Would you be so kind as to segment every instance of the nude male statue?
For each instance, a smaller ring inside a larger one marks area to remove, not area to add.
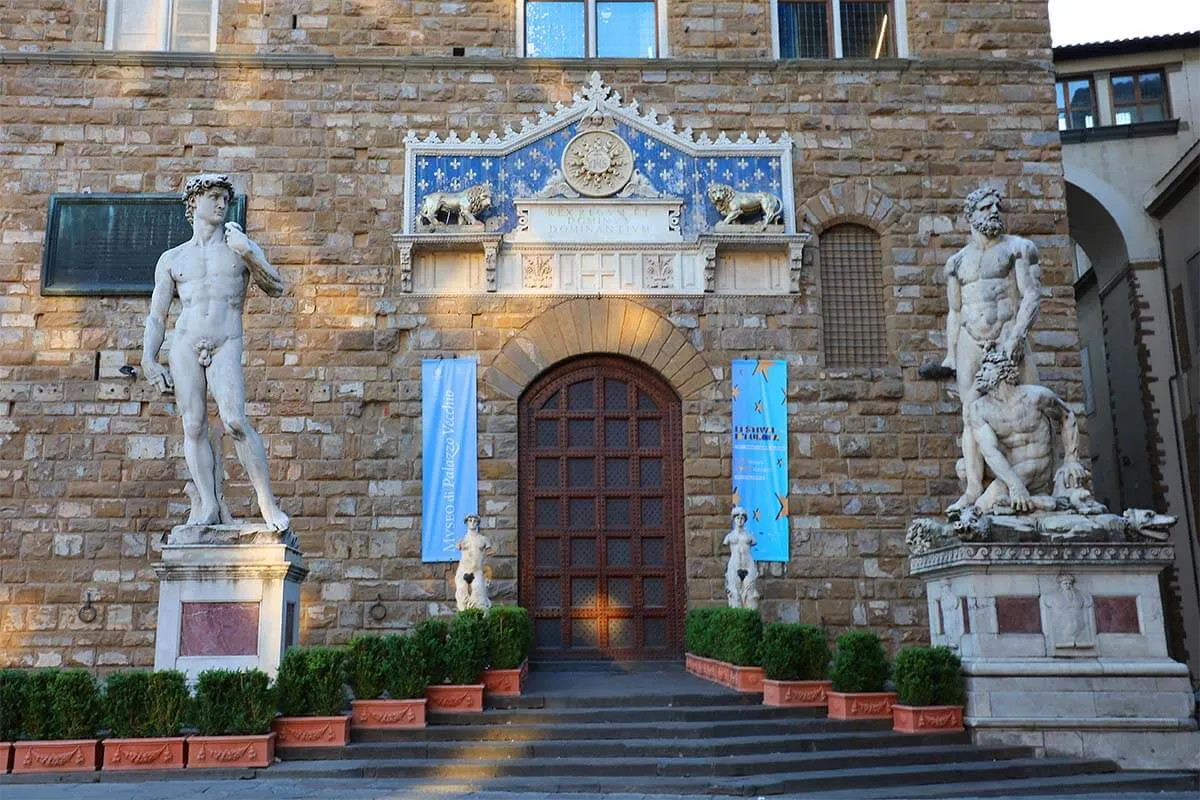
[[[756,544],[756,538],[744,527],[749,518],[747,512],[738,505],[731,510],[733,527],[723,540],[723,544],[731,547],[726,574],[726,586],[728,603],[731,608],[757,609],[759,597],[757,586],[757,568],[750,549]]]
[[[965,409],[964,423],[977,443],[983,460],[996,479],[978,496],[964,495],[980,512],[986,513],[997,506],[1007,506],[1016,512],[1029,512],[1041,507],[1048,511],[1056,507],[1054,496],[1067,496],[1074,490],[1085,490],[1088,474],[1078,457],[1079,434],[1075,414],[1058,395],[1044,386],[1018,383],[1020,366],[1001,349],[987,352],[976,374],[973,386],[976,396]],[[1055,469],[1055,426],[1061,428],[1064,457],[1062,464]],[[968,461],[968,486],[982,485],[984,476],[982,467],[973,475]],[[1033,495],[1047,496],[1044,502]]]
[[[949,310],[947,321],[947,354],[942,365],[956,371],[957,386],[964,411],[978,395],[974,387],[976,372],[986,351],[995,347],[1024,367],[1021,383],[1038,384],[1038,378],[1027,338],[1040,310],[1041,276],[1036,245],[1026,239],[1004,233],[1005,227],[1000,211],[1001,196],[998,190],[984,186],[966,197],[965,211],[972,228],[970,242],[947,261],[946,269]],[[971,480],[982,477],[982,459],[969,427],[964,426],[962,445],[967,475],[967,484],[963,495],[948,511],[958,511],[970,505],[984,488]]]
[[[261,515],[272,530],[286,531],[290,521],[277,504],[270,487],[266,456],[261,439],[247,421],[242,366],[243,338],[242,315],[249,279],[272,297],[281,296],[284,282],[258,245],[249,239],[236,222],[225,223],[226,209],[235,196],[232,182],[224,175],[198,175],[187,180],[182,196],[193,228],[192,239],[164,253],[157,263],[149,313],[146,319],[141,366],[147,380],[163,392],[174,391],[183,424],[185,458],[195,489],[195,500],[188,524],[204,525],[221,523],[218,458],[208,437],[207,391],[211,390],[226,432],[234,439],[236,452],[255,490]],[[182,306],[168,355],[169,370],[157,361],[165,337],[167,318],[172,300],[177,293]]]
[[[487,579],[484,568],[485,556],[493,549],[489,539],[480,533],[480,516],[471,513],[464,518],[467,529],[466,535],[455,544],[461,554],[455,577],[456,597],[456,604],[459,611],[473,608],[487,610],[491,605]]]

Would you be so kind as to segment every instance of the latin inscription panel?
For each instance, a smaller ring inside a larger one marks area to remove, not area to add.
[[[514,242],[545,243],[585,243],[608,242],[635,243],[661,243],[683,241],[679,225],[680,201],[651,201],[619,202],[554,200],[550,201],[517,201],[518,219],[517,230],[506,238]]]

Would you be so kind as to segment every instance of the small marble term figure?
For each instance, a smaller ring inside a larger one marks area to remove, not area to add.
[[[975,376],[985,353],[997,349],[1021,367],[1021,384],[1038,384],[1038,377],[1028,342],[1029,333],[1039,314],[1042,284],[1037,247],[1027,239],[1005,233],[1005,225],[1001,210],[1001,194],[997,189],[985,186],[970,193],[965,201],[965,212],[972,229],[969,242],[947,261],[946,270],[948,303],[947,332],[947,353],[942,365],[955,371],[957,387],[964,412],[978,395]],[[948,509],[957,512],[972,504],[983,491],[983,459],[976,442],[973,430],[965,426],[962,441],[966,478],[965,494]]]
[[[250,280],[273,298],[283,294],[283,281],[279,272],[268,262],[261,248],[234,222],[225,222],[226,211],[234,196],[234,188],[228,176],[209,174],[189,178],[182,195],[194,233],[190,240],[165,252],[157,261],[149,313],[145,322],[141,367],[145,378],[162,392],[174,392],[184,431],[184,454],[191,480],[192,506],[188,525],[211,525],[230,521],[222,511],[221,485],[222,473],[219,446],[209,439],[207,395],[211,390],[223,425],[252,484],[263,519],[270,529],[281,532],[289,529],[289,518],[280,508],[271,490],[265,449],[258,434],[247,420],[242,366],[243,344],[242,315]],[[165,339],[168,313],[175,295],[181,305],[165,367],[157,361]]]
[[[726,573],[726,588],[728,601],[730,608],[740,608],[757,609],[759,598],[757,586],[757,568],[750,549],[756,544],[756,539],[745,527],[748,520],[748,514],[741,506],[732,508],[731,516],[733,527],[723,540],[723,544],[731,548]]]
[[[965,600],[957,595],[950,580],[945,578],[940,584],[940,593],[937,599],[941,629],[942,641],[938,643],[956,650],[960,647],[961,640],[965,632],[963,620],[962,604]]]
[[[1058,590],[1042,597],[1042,604],[1045,608],[1049,637],[1055,650],[1081,650],[1094,648],[1096,643],[1092,597],[1080,591],[1076,586],[1074,576],[1065,573],[1058,576]]]
[[[455,576],[455,586],[456,604],[459,611],[470,609],[487,610],[491,605],[485,568],[486,555],[493,549],[489,539],[480,533],[480,516],[473,514],[465,516],[466,535],[455,544],[461,554]]]

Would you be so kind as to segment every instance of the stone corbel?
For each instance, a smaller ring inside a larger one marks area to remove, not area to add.
[[[796,294],[800,293],[803,271],[803,262],[805,239],[801,239],[797,241],[789,242],[788,247],[789,279],[789,292]]]
[[[401,293],[409,293],[413,292],[412,265],[412,253],[413,245],[412,241],[396,241],[395,245],[399,269],[400,289]]]
[[[485,291],[493,293],[497,291],[497,262],[498,258],[499,242],[485,242],[483,246],[485,273]]]

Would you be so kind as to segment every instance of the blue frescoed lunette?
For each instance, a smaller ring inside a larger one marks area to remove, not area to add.
[[[732,503],[745,509],[749,518],[746,527],[757,541],[751,552],[756,561],[787,561],[789,557],[788,437],[787,414],[787,366],[784,360],[736,360],[732,362]]]
[[[464,140],[453,131],[444,139],[432,131],[423,138],[411,131],[406,138],[406,161],[404,234],[428,229],[428,218],[420,215],[447,197],[457,196],[473,187],[487,187],[490,202],[479,216],[489,233],[511,233],[517,226],[516,200],[545,196],[556,181],[563,181],[563,151],[578,136],[605,121],[605,128],[625,143],[633,155],[630,182],[642,182],[638,193],[682,200],[684,211],[679,224],[685,241],[715,229],[731,212],[721,211],[709,192],[717,184],[728,188],[733,195],[765,196],[760,207],[746,207],[746,220],[765,221],[764,212],[787,233],[795,233],[791,167],[792,142],[786,132],[774,141],[763,132],[753,139],[745,132],[734,141],[721,132],[714,140],[706,133],[696,134],[689,128],[677,132],[673,118],[660,121],[654,109],[643,114],[636,100],[624,105],[619,94],[603,84],[596,72],[568,106],[557,104],[552,112],[541,111],[537,120],[523,119],[519,131],[507,125],[502,135],[493,132],[484,138],[474,131]],[[437,203],[424,202],[434,192],[442,194]],[[620,187],[606,194],[620,197]]]

